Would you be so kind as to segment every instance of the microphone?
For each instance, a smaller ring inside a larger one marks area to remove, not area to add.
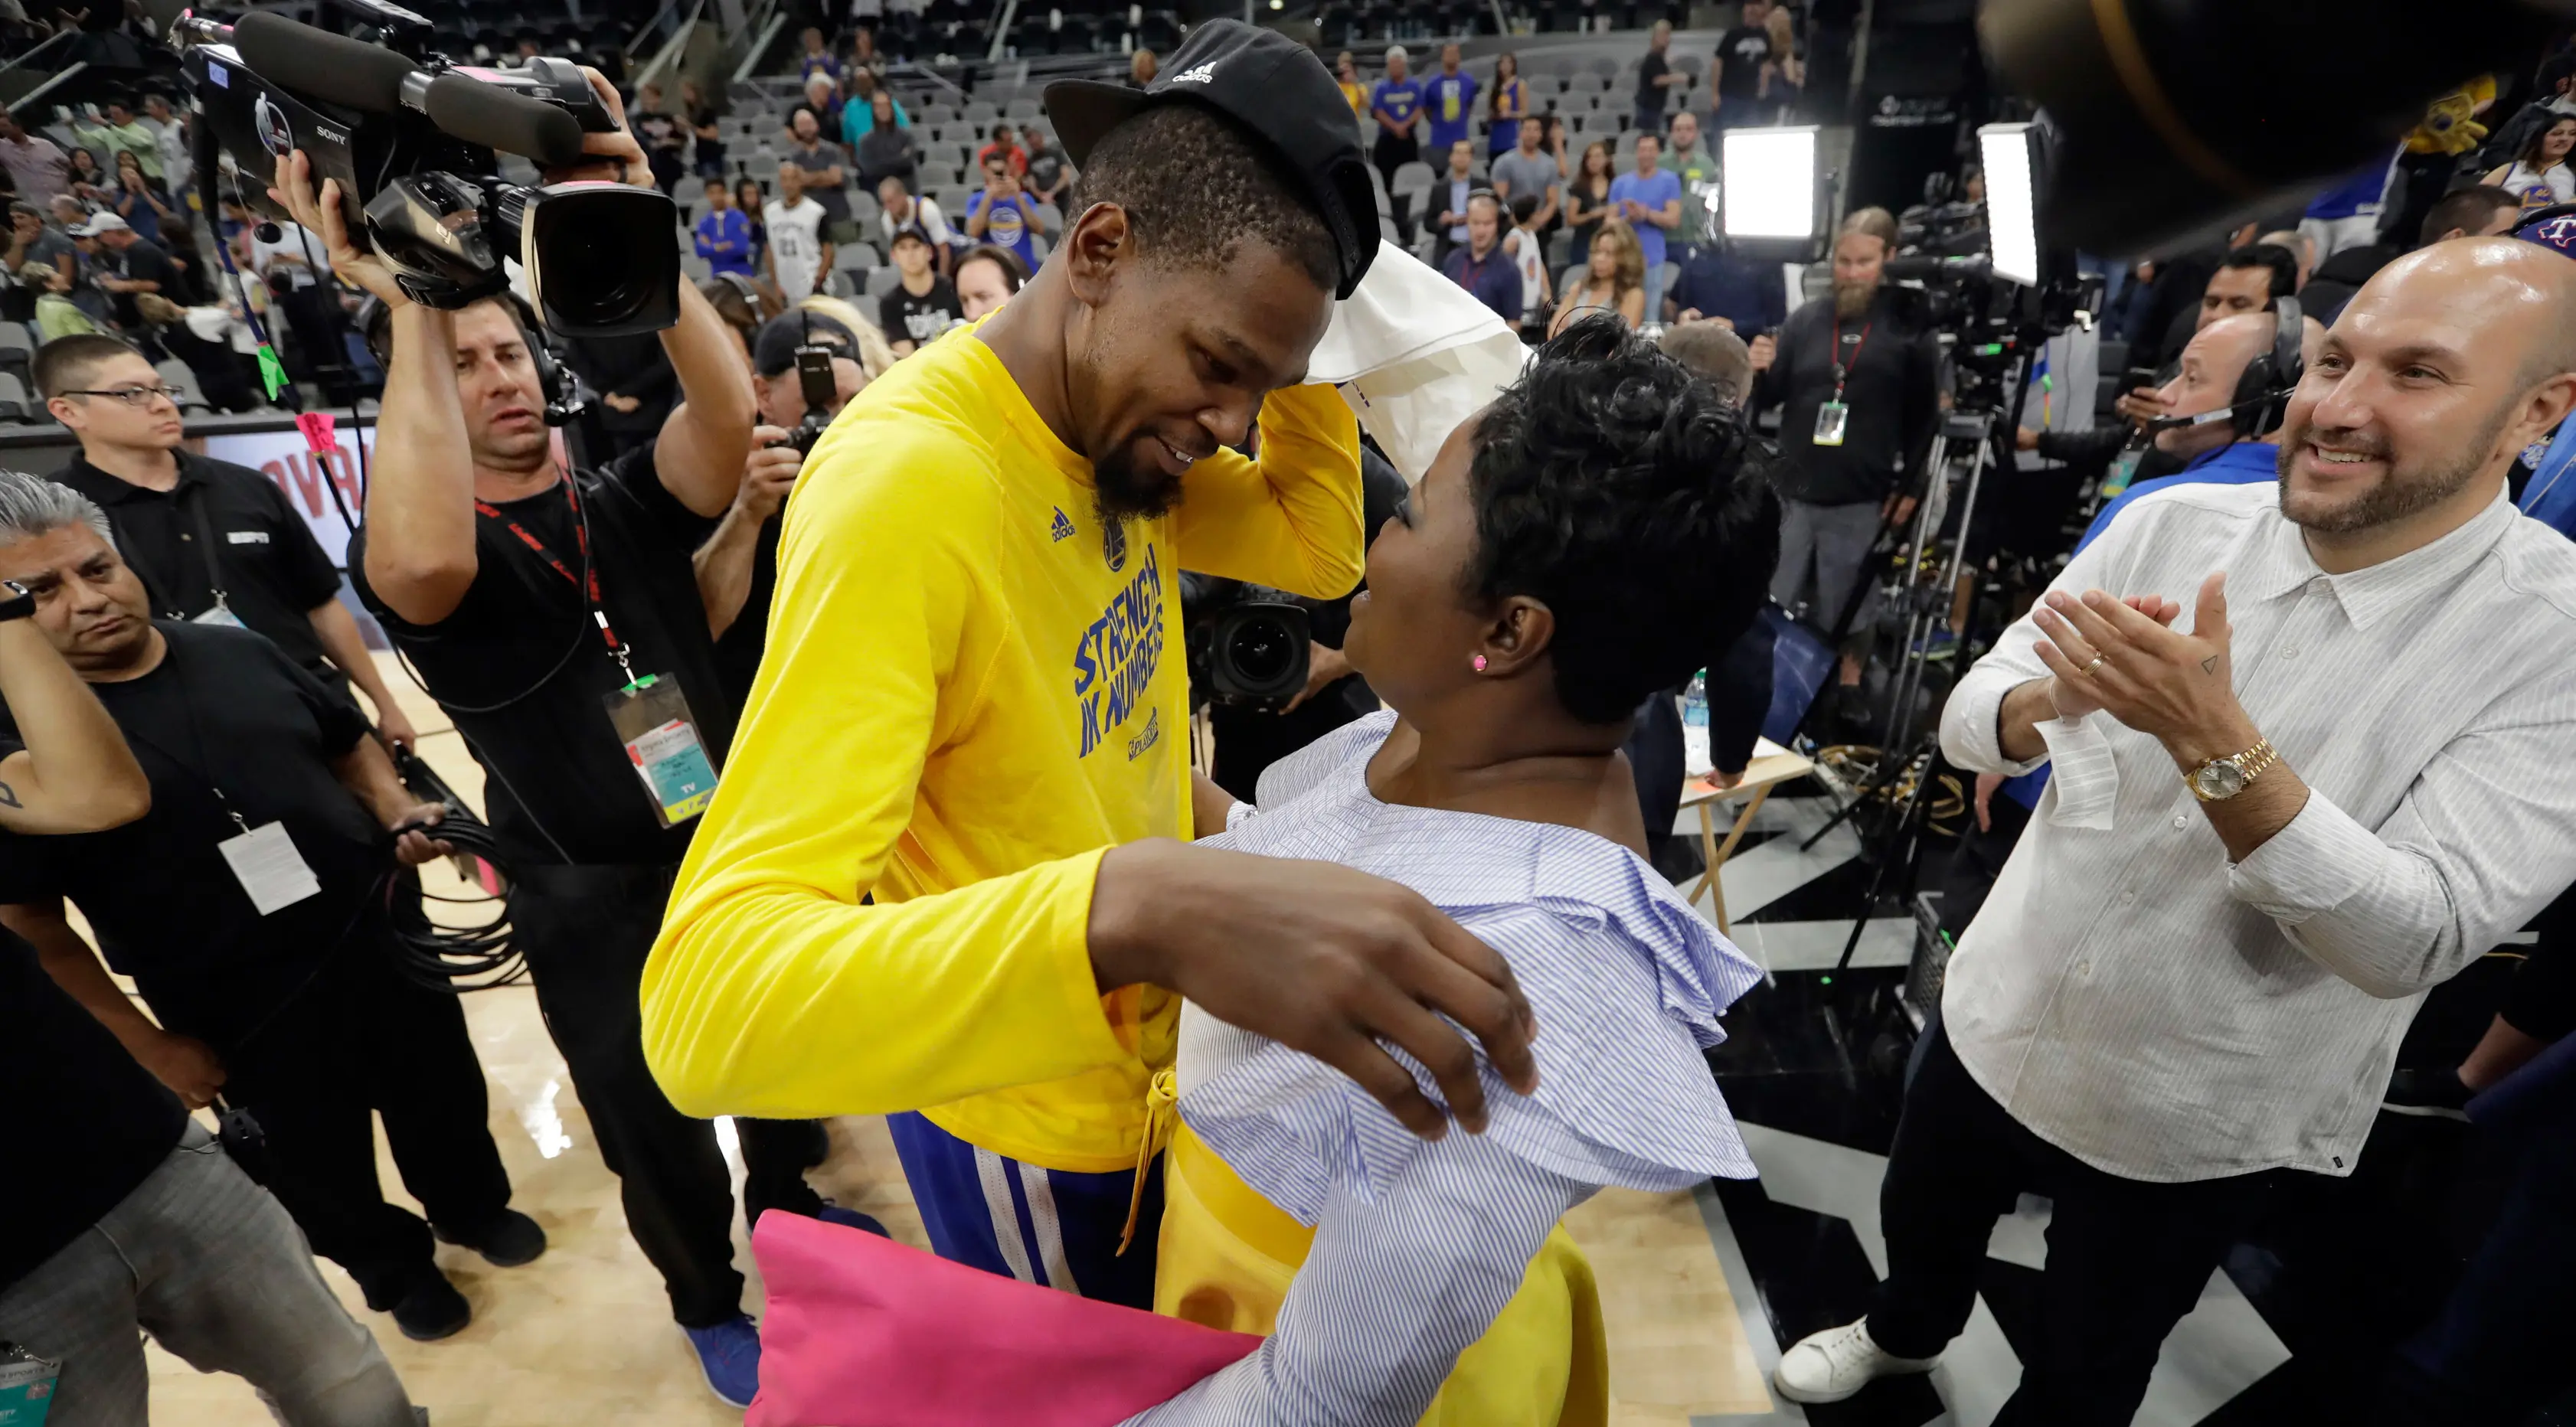
[[[408,58],[392,50],[340,36],[267,12],[253,11],[233,27],[233,38],[246,67],[317,99],[369,113],[394,114],[408,108],[423,113],[441,131],[470,143],[530,157],[545,167],[564,167],[584,160],[579,119],[562,108],[488,85],[456,72],[432,74],[417,69]]]
[[[2174,430],[2187,429],[2229,420],[2238,412],[2248,408],[2261,406],[2289,395],[2292,388],[2264,392],[2249,399],[2192,416],[2170,416],[2153,418],[2146,423],[2146,429],[2151,435]]]

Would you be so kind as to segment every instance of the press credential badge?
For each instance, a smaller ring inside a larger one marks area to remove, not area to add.
[[[673,827],[702,813],[710,802],[718,780],[676,678],[669,675],[647,675],[604,698],[609,718],[650,798],[661,827]]]
[[[272,821],[255,828],[246,827],[240,834],[217,844],[217,848],[262,917],[318,894],[321,886],[281,823]]]

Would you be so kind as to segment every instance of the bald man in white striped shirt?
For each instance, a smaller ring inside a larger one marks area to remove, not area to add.
[[[2025,1190],[2053,1198],[2040,1341],[1997,1427],[2129,1423],[2169,1329],[2192,1306],[2227,1246],[2292,1176],[2351,1173],[2420,998],[2520,926],[2576,877],[2576,545],[2511,507],[2505,479],[2516,454],[2576,408],[2576,262],[2531,244],[2498,237],[2439,244],[2389,264],[2346,307],[2287,405],[2278,484],[2173,487],[2130,506],[1958,685],[1943,714],[1943,749],[1963,768],[2017,774],[2053,763],[2051,787],[1950,965],[1940,1018],[1910,1089],[1881,1195],[1890,1269],[1864,1320],[1806,1338],[1783,1356],[1776,1383],[1793,1401],[1836,1402],[1880,1376],[1927,1370],[1968,1319],[1992,1223]]]

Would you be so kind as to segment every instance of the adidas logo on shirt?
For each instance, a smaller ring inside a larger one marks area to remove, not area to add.
[[[1203,63],[1181,73],[1172,80],[1173,84],[1206,84],[1213,82],[1213,67],[1211,63]]]
[[[1051,523],[1051,542],[1059,542],[1074,535],[1075,527],[1066,514],[1059,507],[1053,511],[1053,519]]]

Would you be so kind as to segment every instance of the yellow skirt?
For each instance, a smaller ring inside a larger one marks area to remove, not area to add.
[[[1554,1228],[1530,1264],[1521,1286],[1483,1336],[1462,1353],[1420,1427],[1606,1427],[1608,1401],[1606,1340],[1595,1281],[1588,1264],[1561,1225]],[[1160,1313],[1222,1329],[1268,1335],[1294,1275],[1310,1249],[1313,1233],[1254,1192],[1184,1126],[1175,1129],[1165,1161],[1166,1206],[1160,1233],[1155,1308]]]

